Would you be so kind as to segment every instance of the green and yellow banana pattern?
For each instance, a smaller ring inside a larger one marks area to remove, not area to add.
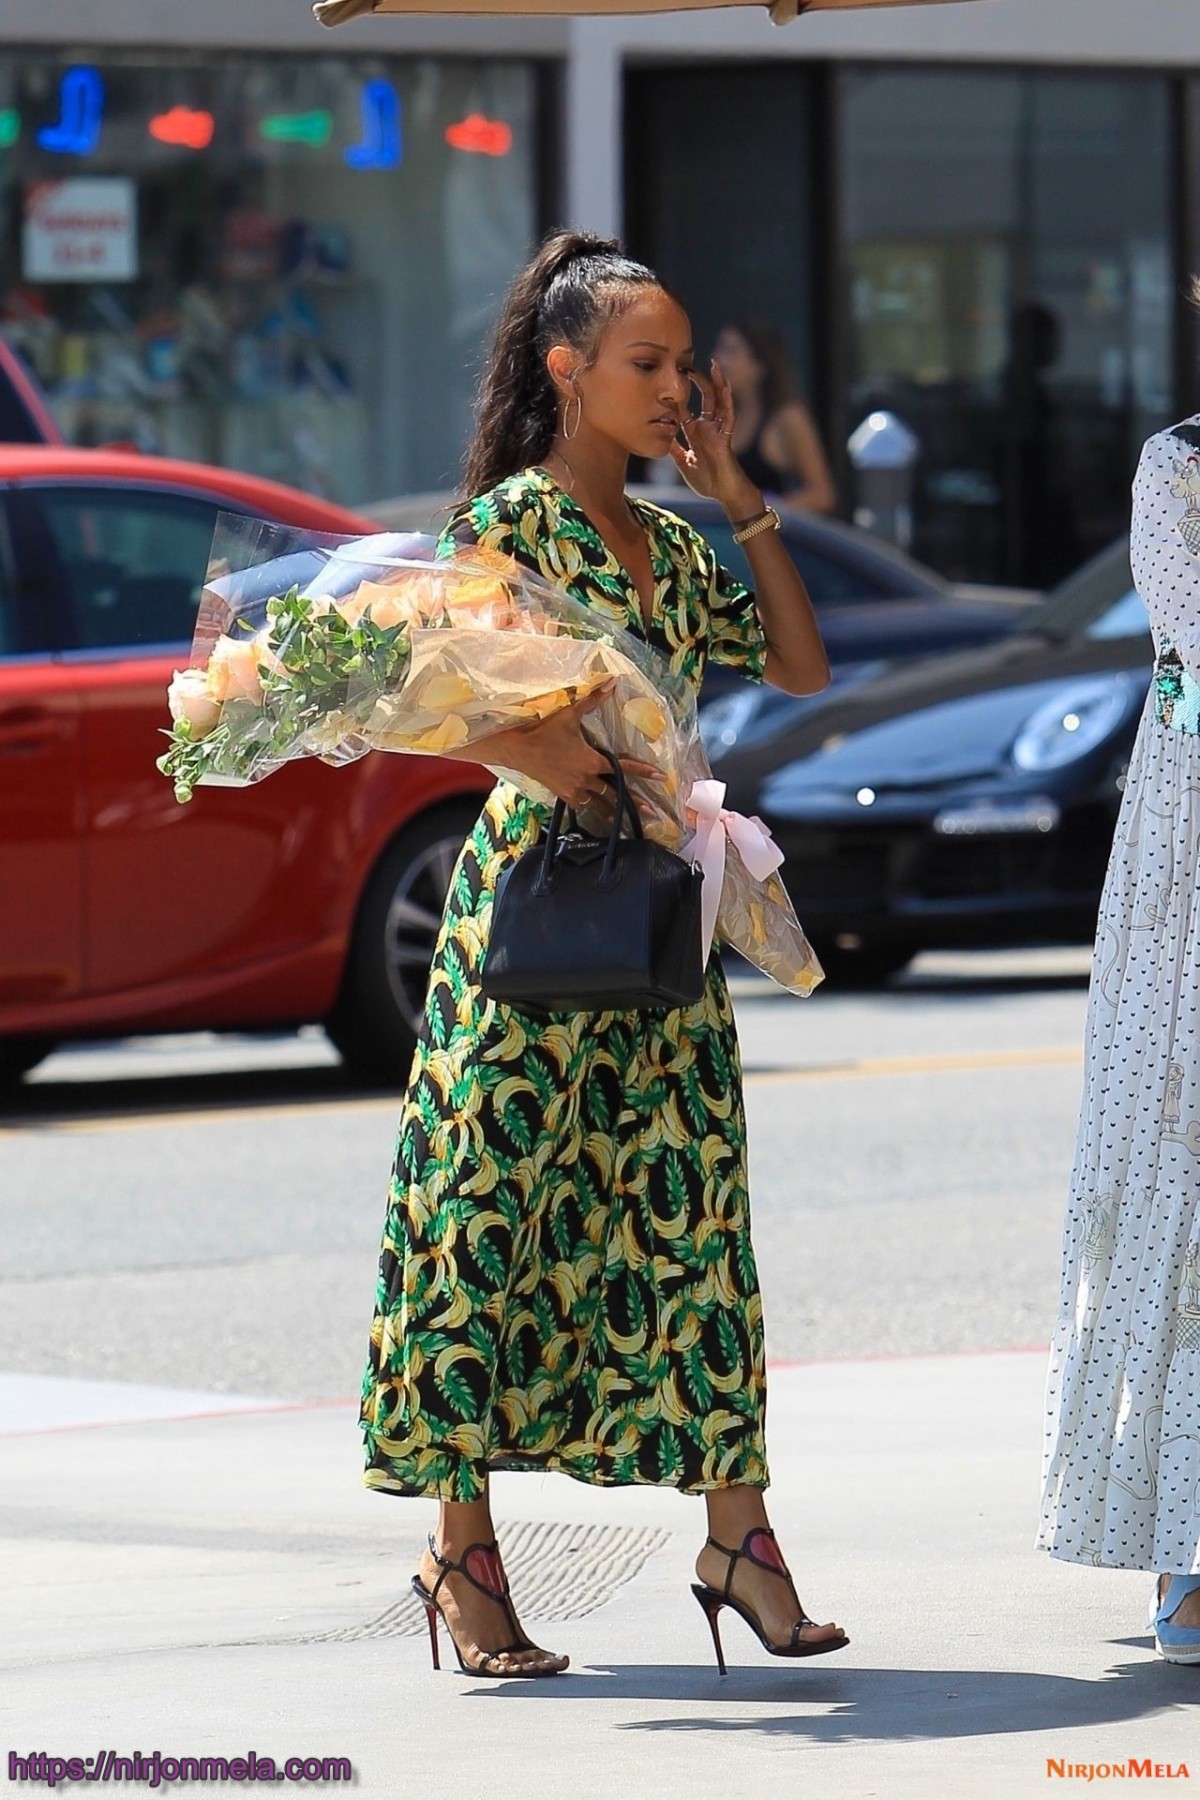
[[[718,958],[711,959],[704,996],[694,1006],[671,1011],[557,1015],[546,1024],[486,1000],[479,989],[496,883],[506,864],[537,840],[546,813],[503,781],[493,791],[455,869],[433,962],[424,1020],[399,1124],[361,1407],[369,1488],[466,1502],[482,1496],[489,1469],[557,1469],[593,1484],[663,1484],[694,1492],[738,1484],[766,1486],[762,1312],[749,1221],[741,1066],[728,988]],[[632,502],[647,532],[655,578],[654,616],[647,631],[635,586],[583,513],[544,472],[528,470],[461,508],[445,529],[443,549],[476,542],[516,559],[654,646],[675,670],[698,685],[710,657],[761,680],[766,650],[752,595],[720,566],[706,541],[682,520],[639,499]]]

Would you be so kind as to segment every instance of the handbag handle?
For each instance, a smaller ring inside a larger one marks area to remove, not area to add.
[[[635,839],[644,836],[640,817],[629,795],[622,767],[616,755],[605,747],[598,750],[610,764],[616,785],[617,796],[607,849],[599,880],[601,885],[610,886],[614,879],[622,826],[625,816],[629,818]],[[573,824],[577,823],[574,809],[569,809],[565,801],[559,797],[556,803],[547,835],[542,864],[534,890],[538,894],[547,893],[553,885],[553,865],[568,810]]]

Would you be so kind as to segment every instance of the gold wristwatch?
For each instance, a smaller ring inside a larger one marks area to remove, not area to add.
[[[752,519],[733,532],[733,542],[740,546],[752,538],[767,530],[781,530],[781,520],[775,508],[769,505],[762,514]]]

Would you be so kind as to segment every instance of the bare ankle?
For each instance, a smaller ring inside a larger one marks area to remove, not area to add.
[[[440,1508],[433,1538],[442,1555],[456,1560],[472,1545],[482,1543],[490,1545],[495,1541],[495,1526],[490,1514],[490,1502],[486,1499],[466,1503],[444,1502]]]

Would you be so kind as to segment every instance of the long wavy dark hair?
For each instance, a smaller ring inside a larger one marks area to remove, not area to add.
[[[594,359],[604,328],[625,309],[638,289],[665,286],[648,267],[625,256],[618,241],[561,229],[547,237],[507,291],[476,397],[474,432],[464,461],[463,490],[466,497],[485,492],[503,479],[543,460],[552,446],[558,422],[558,393],[545,363],[552,346],[564,343],[579,351],[587,367]]]
[[[764,321],[752,318],[733,318],[727,324],[743,338],[763,370],[760,400],[763,421],[771,419],[785,405],[799,398],[798,386],[783,335],[776,327]]]

